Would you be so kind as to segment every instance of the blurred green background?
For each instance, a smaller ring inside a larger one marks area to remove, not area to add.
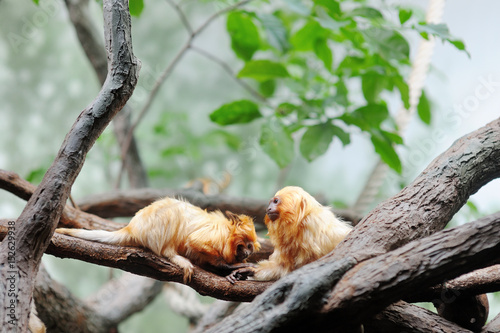
[[[350,207],[354,204],[379,157],[373,142],[374,130],[339,120],[334,107],[329,115],[312,103],[318,100],[325,105],[331,87],[340,81],[327,81],[339,73],[328,69],[328,55],[321,44],[308,53],[292,53],[300,47],[289,35],[292,51],[279,53],[269,39],[256,49],[256,55],[240,55],[228,30],[227,15],[222,15],[196,38],[194,45],[218,57],[236,74],[253,59],[271,59],[287,68],[289,78],[259,81],[245,76],[239,78],[268,98],[266,102],[256,100],[216,63],[196,52],[187,52],[161,87],[150,109],[135,131],[140,153],[147,170],[151,188],[180,188],[195,178],[209,178],[219,182],[228,171],[232,177],[225,193],[236,196],[269,199],[279,186],[291,184],[301,186],[312,194],[321,195],[336,208]],[[92,101],[101,87],[83,51],[62,1],[41,0],[38,6],[31,1],[0,0],[0,168],[12,171],[37,184],[52,161],[70,127],[82,109]],[[448,42],[437,41],[425,87],[426,95],[430,101],[432,118],[429,125],[415,115],[403,136],[404,144],[397,147],[402,173],[390,171],[372,206],[393,195],[418,175],[428,163],[458,138],[498,117],[500,70],[497,60],[500,56],[499,23],[494,13],[500,11],[500,4],[492,0],[475,4],[461,0],[446,3],[443,19],[452,35],[465,42],[469,56]],[[145,1],[143,11],[132,19],[134,53],[142,62],[139,83],[129,104],[133,110],[132,118],[136,118],[147,99],[153,84],[184,44],[189,35],[173,8],[167,1]],[[113,190],[120,167],[120,153],[111,129],[107,129],[90,152],[72,191],[74,199]],[[77,296],[84,297],[96,291],[109,277],[109,269],[71,260],[60,260],[46,255],[43,260],[53,278],[68,286]],[[171,313],[163,298],[159,297],[144,311],[131,317],[119,327],[122,332],[186,331],[188,321]],[[354,2],[344,1],[341,8],[346,10],[361,5],[377,8],[385,17],[381,22],[364,14],[358,25],[399,26],[402,9],[412,11],[412,18],[416,23],[424,19],[428,1],[368,1]],[[312,4],[305,1],[278,1],[271,4],[255,1],[236,20],[250,19],[262,25],[262,19],[248,13],[273,14],[285,22],[286,28],[295,33],[306,15],[299,10]],[[451,226],[500,210],[500,181],[494,181],[480,190],[452,221]],[[258,105],[261,116],[248,123],[221,126],[211,120],[209,116],[223,105],[243,99],[252,100]],[[307,129],[327,119],[349,133],[350,144],[344,145],[337,134],[325,147],[302,147],[301,139]],[[182,1],[181,6],[193,27],[198,27],[212,14],[235,3],[215,1]],[[263,128],[277,120],[285,129],[284,141],[276,141],[288,148],[270,154],[260,134]],[[394,131],[393,117],[405,102],[397,91],[386,91],[377,96],[390,113],[383,118],[388,130]],[[0,194],[0,217],[17,218],[25,203],[3,190]],[[369,101],[361,81],[349,78],[344,73],[350,97],[349,112]],[[333,56],[330,64],[334,69],[353,49],[336,35],[329,41]],[[423,40],[415,29],[400,29],[409,46],[409,60],[415,59],[418,45]],[[305,113],[296,112],[284,121],[276,111],[286,102],[308,107]],[[99,2],[90,1],[91,14],[97,27],[102,30],[102,11]],[[406,80],[410,64],[406,58],[394,66]],[[499,296],[489,295],[491,303],[490,317],[500,312]],[[488,98],[473,100],[478,88],[487,81]]]

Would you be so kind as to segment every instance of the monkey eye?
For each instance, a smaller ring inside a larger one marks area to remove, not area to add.
[[[279,203],[279,199],[276,197],[272,199],[274,200],[272,201],[274,204],[278,204]]]
[[[244,245],[243,244],[239,244],[237,247],[237,251],[240,252],[242,252],[244,248]]]
[[[253,246],[250,242],[247,247],[248,247],[249,250],[253,251]]]

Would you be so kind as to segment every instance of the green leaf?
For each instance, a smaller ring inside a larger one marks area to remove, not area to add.
[[[259,92],[265,97],[270,97],[274,94],[276,86],[276,81],[274,80],[267,80],[259,83]]]
[[[315,43],[314,44],[314,51],[318,58],[321,59],[325,66],[328,71],[331,71],[332,67],[333,57],[331,49],[329,47],[326,39],[317,39]]]
[[[203,141],[206,141],[215,145],[221,141],[222,140],[228,147],[234,151],[238,151],[238,150],[241,146],[241,141],[240,137],[236,135],[226,131],[220,129],[216,130],[215,130],[208,133]]]
[[[479,213],[479,210],[477,206],[475,205],[473,201],[469,200],[468,200],[466,204],[469,208],[471,212],[476,214]]]
[[[349,104],[348,95],[348,91],[344,81],[343,80],[339,80],[335,85],[336,89],[336,93],[334,97],[333,101],[342,106],[347,107]]]
[[[460,40],[449,40],[449,42],[459,50],[467,52],[470,58],[470,55],[468,51],[466,49],[464,42]]]
[[[378,102],[380,93],[387,87],[387,80],[384,76],[371,72],[361,76],[362,90],[363,94],[365,98],[368,103],[374,103]]]
[[[413,28],[418,31],[419,31],[423,38],[428,39],[428,35],[430,34],[442,39],[443,40],[447,41],[458,49],[458,50],[463,51],[470,57],[469,53],[466,49],[464,42],[460,40],[453,37],[450,33],[447,25],[443,23],[437,24],[429,24],[425,22],[420,22],[418,25],[414,25]]]
[[[408,60],[410,49],[407,40],[402,35],[395,31],[372,27],[372,28],[361,31],[373,53],[379,53],[384,58],[388,60]]]
[[[242,70],[238,73],[238,77],[245,77],[252,78],[258,81],[264,81],[273,79],[278,78],[288,77],[289,73],[284,66],[278,63],[273,62],[269,60],[256,60],[247,62]]]
[[[211,113],[210,116],[211,121],[223,126],[234,124],[239,124],[248,123],[258,118],[262,117],[258,105],[248,100],[241,100],[222,105],[221,107]]]
[[[130,13],[132,16],[139,17],[141,14],[144,8],[144,4],[143,0],[129,0],[129,7]]]
[[[37,5],[39,5],[39,0],[33,0],[33,2]]]
[[[369,104],[359,108],[350,113],[347,113],[338,118],[342,120],[347,124],[353,125],[358,127],[364,131],[369,131],[372,129],[378,129],[383,121],[388,118],[389,112],[385,104]]]
[[[439,37],[443,39],[449,39],[451,36],[449,32],[449,30],[446,24],[442,23],[438,24],[432,24],[424,22],[420,22],[419,24],[414,26],[414,28],[422,34],[424,34],[424,39],[429,34]]]
[[[227,30],[231,39],[231,46],[236,55],[240,58],[246,61],[250,60],[255,52],[260,48],[260,42],[259,33],[257,28],[249,15],[241,12],[232,12],[228,14],[227,23]]]
[[[405,108],[407,109],[410,107],[409,96],[409,88],[407,84],[400,75],[392,78],[392,80],[393,84],[397,87],[400,93],[402,102],[403,102]]]
[[[47,168],[43,167],[39,167],[39,168],[32,170],[29,173],[25,178],[28,182],[35,184],[39,184],[42,180],[47,170]]]
[[[300,51],[309,51],[313,50],[315,41],[319,39],[325,39],[328,35],[329,31],[325,29],[316,21],[312,20],[305,25],[294,34],[293,34],[291,38],[291,42],[295,50]]]
[[[403,145],[403,139],[399,134],[382,130],[379,132],[388,140],[395,144],[401,145],[402,143]]]
[[[383,16],[380,11],[371,7],[359,7],[347,13],[346,14],[347,17],[357,16],[366,17],[364,18],[374,19],[383,18]]]
[[[350,144],[350,134],[346,132],[341,128],[337,126],[333,125],[334,133],[335,136],[339,138],[342,143],[344,147],[349,144]]]
[[[313,0],[313,1],[317,6],[321,6],[326,9],[326,10],[330,16],[337,16],[341,14],[340,5],[337,1],[333,0]]]
[[[285,103],[282,103],[276,108],[275,113],[277,117],[284,117],[290,114],[298,109],[298,106],[295,105],[287,102],[283,102]]]
[[[282,53],[286,53],[290,48],[290,44],[288,38],[288,32],[281,19],[273,15],[269,14],[258,14],[257,17],[262,24],[267,34],[269,44],[273,47],[278,50]]]
[[[322,124],[311,126],[307,129],[302,138],[300,145],[300,151],[303,157],[305,158],[310,162],[322,155],[327,151],[335,133],[334,127],[330,122]]]
[[[374,132],[371,137],[371,141],[374,147],[376,152],[387,165],[401,175],[402,169],[401,162],[397,154],[391,141],[389,140],[380,133]]]
[[[299,0],[285,0],[285,2],[291,10],[299,14],[304,16],[308,16],[310,14],[310,10],[309,7],[304,4],[303,1]]]
[[[411,10],[400,9],[399,12],[399,20],[401,24],[403,24],[408,21],[411,17],[413,13],[413,11]]]
[[[264,152],[275,161],[280,168],[283,168],[290,164],[294,156],[294,144],[291,136],[282,125],[276,122],[265,122],[262,128],[260,140],[260,144]]]
[[[171,147],[170,147],[161,151],[161,156],[163,157],[167,157],[186,154],[186,147],[182,146],[173,146]]]
[[[417,108],[418,115],[419,117],[425,124],[430,125],[431,121],[431,112],[429,100],[428,100],[424,91],[422,91]]]

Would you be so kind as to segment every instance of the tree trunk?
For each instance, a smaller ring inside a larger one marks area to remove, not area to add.
[[[23,331],[27,331],[27,326],[34,283],[42,255],[48,246],[69,194],[72,185],[83,165],[87,153],[115,114],[122,108],[132,93],[137,82],[138,68],[137,61],[132,52],[130,29],[130,16],[128,10],[128,1],[104,1],[105,42],[108,53],[108,76],[102,89],[94,101],[79,116],[65,139],[57,156],[23,211],[10,231],[7,240],[0,243],[0,296],[8,307],[1,307],[0,312],[2,326]]]

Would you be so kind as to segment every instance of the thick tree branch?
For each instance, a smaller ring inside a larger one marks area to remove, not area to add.
[[[481,333],[496,333],[500,332],[500,314],[498,314],[495,318],[490,321],[481,331]]]
[[[424,302],[428,301],[441,300],[445,302],[451,302],[459,296],[465,295],[470,296],[500,291],[500,265],[493,265],[493,266],[478,270],[468,273],[446,282],[423,290],[419,290],[417,294],[411,295],[411,297],[405,297],[405,300],[409,302]]]
[[[346,318],[355,314],[356,318],[371,315],[382,309],[384,305],[388,305],[400,299],[407,294],[411,295],[412,291],[427,287],[440,281],[450,279],[470,271],[487,266],[500,259],[500,212],[467,224],[438,232],[433,235],[420,240],[414,241],[400,248],[383,255],[368,260],[346,273],[333,290],[329,299],[322,311],[330,313],[328,318]]]
[[[15,231],[11,239],[0,244],[0,296],[5,304],[16,304],[11,317],[7,317],[7,311],[5,307],[0,308],[0,319],[3,327],[26,331],[30,309],[31,297],[37,270],[42,256],[48,246],[69,194],[72,185],[83,165],[87,153],[115,114],[121,109],[132,93],[137,81],[137,61],[132,52],[130,29],[130,18],[127,1],[122,2],[109,0],[104,2],[105,41],[108,52],[108,64],[109,72],[105,84],[96,99],[81,113],[66,137],[52,165],[16,222]],[[7,284],[17,286],[17,298],[9,296]]]
[[[38,314],[46,326],[48,332],[68,332],[109,333],[109,329],[113,326],[111,322],[79,299],[74,297],[68,289],[56,281],[51,278],[42,265],[39,270],[36,280],[33,296],[37,305]]]
[[[182,283],[183,277],[183,271],[177,266],[149,251],[131,247],[121,247],[97,243],[63,235],[55,234],[50,245],[47,249],[47,253],[61,258],[72,258],[100,265],[121,269],[139,275],[145,276],[162,281],[169,281]],[[249,301],[262,292],[271,283],[248,282],[233,286],[224,278],[208,272],[196,266],[193,276],[188,285],[203,295],[207,295],[221,299],[228,300]]]
[[[118,223],[101,218],[98,216],[84,212],[67,205],[66,204],[61,216],[60,221],[61,226],[76,228],[92,229],[109,230],[107,231],[117,230],[123,227],[123,224]],[[16,173],[0,169],[0,188],[4,189],[12,193],[25,200],[29,200],[36,189],[36,187],[27,181],[19,177]]]
[[[396,332],[429,333],[427,332],[444,333],[470,333],[472,332],[446,320],[432,312],[417,306],[400,301],[391,305],[368,321],[364,323],[364,327],[367,332],[377,333]]]
[[[310,311],[309,315],[315,317],[314,322],[320,327],[326,328],[331,325],[330,329],[340,332],[349,331],[341,323],[359,323],[380,311],[387,306],[415,290],[427,287],[445,279],[453,278],[468,271],[486,266],[500,258],[500,213],[496,214],[462,226],[441,231],[423,239],[414,241],[398,249],[363,262],[347,272],[334,287],[329,300],[320,312],[327,314],[322,318]],[[322,297],[312,287],[306,297],[297,298],[283,294],[279,302],[282,306],[275,310],[270,321],[261,320],[263,306],[262,299],[266,302],[277,302],[276,293],[286,287],[291,290],[297,286],[321,279],[328,279],[332,276],[325,273],[327,268],[333,270],[329,273],[338,276],[341,272],[333,269],[339,261],[332,263],[326,263],[322,260],[318,260],[290,274],[269,288],[252,303],[251,311],[235,314],[213,328],[213,332],[225,331],[234,325],[254,323],[250,332],[272,331],[272,327],[278,325],[282,329],[297,327],[297,316],[292,310],[296,307],[311,310],[303,299]],[[356,263],[352,256],[341,259]],[[311,277],[310,271],[316,272]],[[299,315],[304,317],[306,312]],[[296,301],[304,304],[295,304]],[[311,320],[303,320],[304,323]]]
[[[112,280],[100,288],[98,292],[85,300],[86,302],[96,313],[105,318],[114,326],[118,326],[118,324],[135,313],[144,309],[162,290],[163,283],[159,281],[132,274],[126,273],[119,278]]]
[[[107,74],[107,67],[106,54],[103,42],[102,37],[94,23],[89,12],[88,0],[65,0],[70,19],[75,29],[79,41],[83,49],[95,71],[101,85],[104,84]],[[127,170],[128,177],[131,187],[136,188],[146,187],[148,183],[146,172],[140,157],[133,132],[130,139],[130,145],[123,157],[123,163]],[[127,135],[131,127],[130,120],[131,109],[126,104],[122,110],[113,120],[113,125],[114,133],[122,150],[127,139]]]
[[[289,302],[289,296],[282,294],[278,296],[273,292],[293,283],[301,284],[310,279],[317,279],[319,274],[315,269],[321,265],[334,266],[341,260],[352,258],[360,262],[398,248],[412,241],[429,235],[443,228],[446,224],[465,202],[469,196],[477,191],[484,184],[500,175],[500,119],[499,119],[456,141],[451,148],[434,160],[415,181],[392,198],[382,203],[363,219],[341,244],[330,254],[292,273],[285,279],[279,281],[265,292],[261,297],[266,297],[268,302],[283,304]],[[262,321],[259,318],[266,316],[267,307],[254,307],[254,314],[242,313],[234,314],[213,328],[214,332],[225,331],[237,323],[243,325]],[[449,271],[442,272],[436,267],[435,275],[428,279],[424,274],[420,276],[420,288],[439,282],[436,276],[443,278],[452,278],[467,271],[451,267]],[[282,312],[274,314],[273,322],[290,325],[296,321],[297,317],[306,314],[302,313],[289,314]],[[373,301],[362,302],[361,298],[357,297],[345,302],[354,305],[358,301],[367,306],[367,314],[382,309]],[[343,304],[336,294],[332,294],[333,298],[324,310],[340,309]],[[259,324],[252,331],[270,331],[273,324],[266,322],[267,327]],[[481,263],[484,268],[486,259],[479,259],[473,265]],[[353,272],[363,269],[364,263],[360,263]],[[397,300],[396,294],[388,295],[392,302]],[[444,260],[443,267],[454,266]],[[443,258],[447,257],[446,251],[438,250],[443,253]],[[486,249],[488,245],[478,241]],[[476,242],[475,249],[481,252]],[[488,258],[490,264],[494,258]],[[467,268],[470,270],[481,266]],[[306,303],[299,299],[298,303]],[[493,227],[499,227],[497,222]],[[315,295],[320,298],[325,295]],[[347,316],[340,320],[345,321]],[[400,292],[396,287],[394,291]]]

